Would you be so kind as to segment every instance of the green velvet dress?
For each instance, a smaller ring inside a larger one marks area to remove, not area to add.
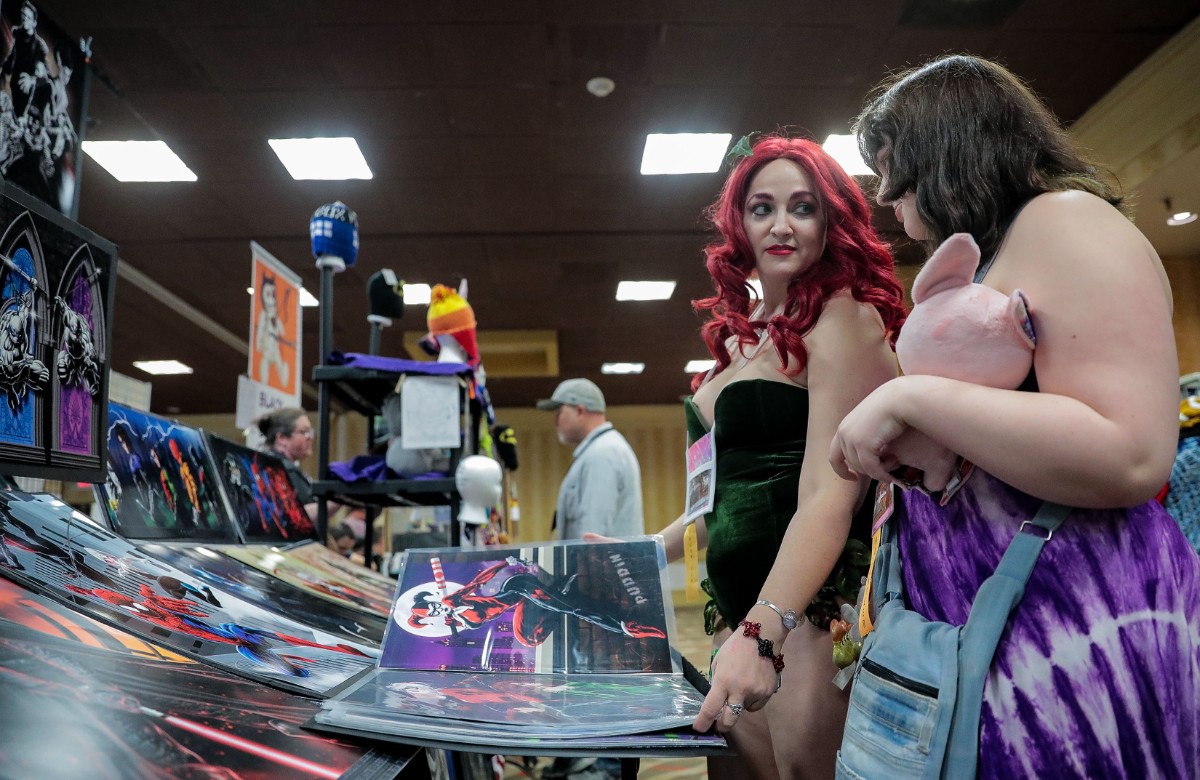
[[[708,590],[727,626],[737,626],[757,600],[797,507],[798,484],[805,452],[808,417],[808,394],[805,388],[778,381],[757,379],[734,381],[722,389],[715,402],[714,417],[716,464],[714,507],[706,517]],[[840,599],[853,602],[867,570],[871,504],[866,502],[854,518],[847,546],[821,590],[804,611],[809,620],[824,631],[838,612]],[[709,431],[690,398],[685,403],[689,444]]]

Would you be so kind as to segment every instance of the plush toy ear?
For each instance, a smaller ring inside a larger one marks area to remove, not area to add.
[[[1029,310],[1027,298],[1021,290],[1017,289],[1011,295],[1008,302],[1008,315],[1021,339],[1032,349],[1036,347],[1036,336]]]
[[[970,284],[980,259],[979,249],[970,234],[959,233],[951,236],[940,245],[919,272],[914,282],[912,293],[914,303],[918,303],[944,290]]]

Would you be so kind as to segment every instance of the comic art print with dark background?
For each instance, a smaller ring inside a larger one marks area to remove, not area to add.
[[[56,25],[38,3],[19,0],[4,0],[0,5],[0,157],[0,175],[72,219],[76,218],[79,196],[83,134],[85,129],[89,80],[90,39],[75,39]]]
[[[92,523],[51,495],[0,492],[0,575],[103,621],[238,675],[293,692],[319,696],[372,664],[378,651],[369,644],[347,640],[254,605],[149,556],[124,539]]]
[[[281,549],[265,545],[220,545],[214,547],[217,551],[327,600],[337,602],[374,615],[386,616],[391,604],[391,591],[377,588],[340,572],[316,567],[295,556],[292,549]],[[295,549],[304,549],[319,544],[313,541]],[[337,555],[330,550],[329,555]]]
[[[299,502],[281,459],[243,446],[208,432],[206,436],[215,468],[226,498],[229,512],[236,522],[245,543],[287,544],[316,538],[316,528]]]
[[[108,455],[107,476],[97,489],[113,528],[129,539],[192,541],[237,541],[236,531],[227,515],[214,474],[208,464],[203,437],[199,430],[162,417],[114,403],[109,403],[106,439]]]
[[[383,616],[352,609],[341,603],[329,601],[207,547],[179,544],[142,543],[138,547],[144,552],[194,576],[199,580],[233,594],[265,609],[288,615],[316,628],[360,642],[380,644],[387,622]]]
[[[381,655],[380,668],[464,671],[593,673],[678,671],[671,660],[669,590],[664,590],[665,557],[659,540],[650,538],[616,543],[563,542],[536,546],[505,546],[474,550],[452,549],[407,551]]]
[[[0,777],[106,778],[253,777],[297,776],[335,778],[359,762],[389,760],[397,771],[403,767],[405,751],[386,757],[345,741],[300,729],[318,707],[314,701],[278,691],[218,670],[115,627],[101,623],[0,578],[0,733],[4,734],[4,748],[0,753]]]
[[[115,276],[116,247],[7,183],[0,181],[0,430],[0,460],[8,474],[90,482],[103,480],[105,459],[104,432],[109,373]]]

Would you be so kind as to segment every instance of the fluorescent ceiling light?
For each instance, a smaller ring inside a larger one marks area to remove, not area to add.
[[[314,307],[319,306],[319,301],[305,288],[301,286],[300,293],[300,305],[303,307]],[[254,287],[247,287],[246,290],[249,295],[254,295]]]
[[[639,374],[643,372],[645,367],[645,363],[616,362],[611,363],[603,363],[601,367],[602,374]]]
[[[430,303],[431,299],[431,288],[429,284],[411,283],[404,283],[403,290],[404,303],[407,305],[425,305]]]
[[[848,175],[875,175],[873,171],[864,163],[854,135],[848,134],[830,134],[822,145],[823,149],[840,164]]]
[[[192,368],[176,360],[148,360],[146,361],[134,361],[133,365],[137,368],[147,373],[156,375],[193,374]]]
[[[731,138],[730,133],[679,133],[675,134],[647,134],[640,171],[644,175],[706,173],[716,172],[720,166]]]
[[[689,360],[684,369],[685,373],[693,374],[708,371],[716,365],[716,361],[712,359],[696,360]]]
[[[354,138],[348,137],[326,138],[270,139],[268,142],[292,177],[297,180],[329,180],[372,179],[372,174]]]
[[[629,301],[666,300],[670,298],[676,285],[676,281],[622,281],[617,285],[616,300],[621,301]]]
[[[1172,214],[1166,221],[1169,226],[1179,226],[1191,223],[1197,219],[1197,212],[1185,211]]]
[[[83,151],[120,182],[153,182],[196,181],[197,177],[163,141],[85,141],[82,145]]]

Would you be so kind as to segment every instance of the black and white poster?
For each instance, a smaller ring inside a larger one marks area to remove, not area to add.
[[[55,25],[36,2],[4,0],[0,3],[0,111],[0,175],[74,220],[77,214],[82,137],[86,113],[88,77],[86,55],[79,42]]]

